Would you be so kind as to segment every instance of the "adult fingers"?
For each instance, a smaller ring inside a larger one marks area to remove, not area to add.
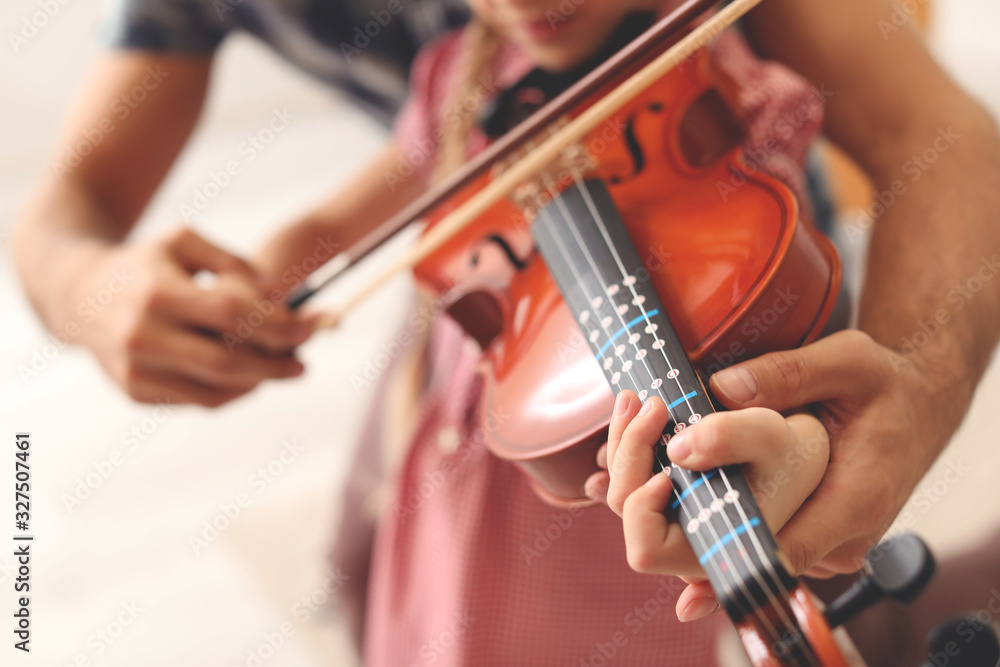
[[[208,386],[220,389],[242,390],[251,387],[263,380],[296,377],[305,369],[300,362],[289,355],[273,355],[248,347],[235,347],[230,350],[223,341],[212,336],[181,329],[172,329],[160,337],[146,349],[137,351],[138,361],[148,367],[167,372],[173,372]]]
[[[754,406],[767,407],[780,412],[823,400],[845,398],[863,401],[872,395],[881,387],[887,362],[878,345],[868,335],[856,330],[837,332],[802,348],[766,354],[715,373],[710,383],[714,396],[730,409]]]
[[[777,533],[777,540],[789,561],[794,574],[804,573],[819,564],[826,573],[844,574],[856,571],[863,563],[863,557],[869,545],[864,540],[857,537],[857,526],[856,513],[852,503],[845,503],[839,494],[835,494],[830,490],[840,485],[837,472],[829,472],[821,487],[809,498]]]
[[[226,272],[235,272],[250,276],[256,275],[253,269],[245,260],[214,245],[186,227],[182,227],[170,233],[166,240],[166,246],[172,255],[189,273],[193,274],[200,270],[206,270],[219,274]]]
[[[287,352],[308,339],[314,328],[312,318],[291,313],[284,305],[274,303],[257,290],[250,279],[227,273],[214,289],[203,290],[190,283],[179,285],[163,294],[158,309],[164,315],[191,326],[208,330],[225,337],[232,347],[243,346],[245,342],[272,352]]]
[[[241,389],[222,389],[205,385],[191,379],[175,373],[159,371],[146,371],[133,376],[125,387],[131,398],[140,402],[151,403],[159,402],[175,404],[195,404],[212,408],[218,407],[249,392],[253,387]]]

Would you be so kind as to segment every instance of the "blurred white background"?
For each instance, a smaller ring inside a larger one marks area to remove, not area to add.
[[[49,164],[51,147],[63,115],[99,47],[94,33],[100,12],[98,0],[70,0],[28,44],[15,53],[5,36],[38,9],[36,0],[4,0],[0,15],[0,109],[0,439],[0,470],[12,468],[10,438],[17,429],[31,430],[33,439],[33,651],[29,658],[10,649],[13,558],[0,546],[0,620],[0,663],[14,665],[265,665],[275,667],[353,664],[341,623],[328,613],[303,614],[296,606],[323,586],[326,549],[335,526],[337,500],[363,408],[371,396],[353,391],[349,380],[395,331],[393,309],[409,288],[403,279],[365,306],[338,332],[319,336],[302,350],[308,373],[297,381],[271,384],[219,411],[172,407],[169,415],[129,401],[105,378],[92,357],[77,348],[57,352],[37,376],[22,380],[18,372],[49,342],[20,291],[11,266],[7,233],[25,192]],[[208,181],[209,173],[234,157],[240,142],[264,127],[276,107],[294,114],[294,121],[202,213],[193,226],[222,245],[243,253],[252,250],[267,234],[334,189],[376,151],[385,137],[383,130],[332,93],[277,60],[252,38],[229,39],[218,60],[209,107],[196,135],[144,217],[138,234],[158,233],[180,222],[180,206]],[[996,410],[1000,396],[1000,369],[994,363],[964,428],[923,485],[934,496],[929,510],[916,510],[920,528],[941,553],[974,539],[1000,515],[992,490],[1000,464]],[[951,71],[995,111],[1000,110],[1000,4],[994,0],[948,0],[936,4],[932,44]],[[144,440],[72,511],[63,502],[97,469],[108,469],[108,458],[132,427],[145,429]],[[210,545],[196,552],[189,541],[242,492],[253,500]],[[295,442],[304,452],[261,489],[252,476],[279,456],[286,442]],[[940,495],[932,491],[949,460],[973,466],[956,485]],[[295,631],[276,652],[259,649],[287,621]],[[116,621],[130,604],[140,609],[129,626],[107,643],[98,632],[117,633]],[[1,526],[8,526],[10,503],[4,503]],[[0,527],[0,545],[8,545],[8,528]]]

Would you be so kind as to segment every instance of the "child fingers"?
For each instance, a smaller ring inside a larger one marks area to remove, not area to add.
[[[601,503],[606,504],[609,481],[609,473],[605,470],[600,470],[587,478],[583,488],[584,494],[588,499]]]
[[[606,441],[598,450],[596,457],[596,462],[599,468],[603,470],[608,470],[608,444]]]
[[[596,455],[596,462],[599,470],[589,476],[584,485],[583,490],[585,496],[591,500],[607,505],[607,495],[610,478],[608,470],[607,456],[608,444],[604,443],[599,448]]]
[[[706,580],[688,585],[679,596],[675,608],[678,619],[684,623],[702,618],[722,609],[710,585]]]
[[[629,565],[638,572],[652,573],[664,568],[664,546],[670,533],[670,525],[663,511],[672,494],[673,488],[669,475],[661,473],[650,477],[647,482],[632,492],[625,500],[622,513],[624,534]]]
[[[628,390],[623,390],[616,398],[613,414],[610,422],[606,454],[606,463],[613,460],[623,433],[641,408],[641,403],[636,394]]]
[[[653,470],[654,448],[658,443],[668,420],[668,411],[662,400],[657,397],[649,399],[635,415],[623,430],[619,430],[621,425],[616,423],[616,433],[609,432],[608,456],[610,479],[608,494],[608,505],[617,513],[621,515],[626,497],[649,479]],[[628,411],[621,416],[627,416],[633,408],[630,404]],[[635,398],[634,403],[640,402]]]
[[[668,521],[663,511],[674,491],[669,476],[659,472],[631,494],[626,501],[623,513],[623,526],[628,564],[638,572],[675,575],[699,580],[704,578],[704,573],[697,561],[681,529]]]

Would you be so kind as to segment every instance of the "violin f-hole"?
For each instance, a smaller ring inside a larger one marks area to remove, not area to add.
[[[498,234],[492,234],[485,238],[478,248],[470,255],[470,265],[474,267],[478,264],[480,252],[484,246],[490,243],[495,243],[499,247],[514,269],[519,272],[524,270],[527,266],[527,260],[522,260],[514,251],[505,238]]]
[[[646,156],[636,134],[636,123],[641,113],[662,113],[663,105],[658,102],[651,102],[643,109],[638,110],[629,117],[624,126],[623,136],[629,153],[633,161],[633,168],[631,173],[626,176],[613,176],[609,179],[610,183],[616,185],[624,183],[637,177],[642,173],[646,166]]]

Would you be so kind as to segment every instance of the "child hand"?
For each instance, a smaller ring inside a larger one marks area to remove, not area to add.
[[[683,468],[699,471],[730,464],[741,464],[766,522],[781,544],[781,530],[817,487],[824,474],[829,460],[829,437],[821,421],[805,412],[784,416],[762,407],[711,414],[671,439],[667,450],[671,460]],[[623,518],[628,563],[635,571],[682,576],[691,585],[678,599],[677,612],[680,620],[694,620],[719,608],[684,533],[683,527],[667,520],[664,510],[673,492],[670,476],[662,473],[650,477],[654,462],[654,449],[669,418],[667,408],[658,396],[641,405],[637,395],[626,390],[618,396],[609,430],[607,456],[610,478],[607,496],[609,507]]]

